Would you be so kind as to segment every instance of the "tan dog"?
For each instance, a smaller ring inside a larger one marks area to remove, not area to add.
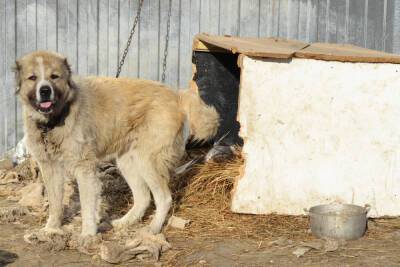
[[[116,158],[118,166],[134,194],[134,206],[126,215],[112,223],[114,227],[123,227],[135,223],[141,219],[150,203],[152,193],[156,207],[155,215],[150,225],[153,234],[160,232],[171,205],[171,196],[168,184],[170,173],[184,154],[185,144],[189,134],[198,140],[207,140],[217,132],[219,117],[214,108],[207,106],[195,93],[188,91],[177,93],[159,83],[151,81],[102,77],[72,78],[71,71],[66,58],[58,54],[42,51],[37,51],[24,56],[16,62],[17,92],[23,104],[23,115],[28,151],[37,160],[43,175],[49,199],[49,217],[44,230],[48,232],[60,232],[63,213],[62,199],[64,178],[68,176],[76,177],[78,183],[82,210],[82,237],[95,235],[97,231],[101,185],[96,173],[96,165],[100,159]]]

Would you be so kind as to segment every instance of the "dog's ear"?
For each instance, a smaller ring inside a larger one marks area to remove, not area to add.
[[[15,79],[16,87],[15,94],[18,94],[20,90],[21,83],[21,79],[20,75],[21,71],[21,66],[17,59],[13,67],[11,68],[15,75]]]
[[[68,78],[70,78],[72,74],[71,66],[70,65],[67,59],[68,58],[64,58],[64,65],[66,69],[68,74]]]
[[[68,58],[64,58],[64,65],[67,71],[68,84],[71,89],[76,89],[76,85],[72,79],[72,72],[71,67],[67,59]]]

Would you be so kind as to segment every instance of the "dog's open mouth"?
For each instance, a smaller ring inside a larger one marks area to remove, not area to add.
[[[42,114],[47,114],[52,112],[54,103],[51,101],[43,101],[38,104],[38,108],[39,112],[44,113]]]

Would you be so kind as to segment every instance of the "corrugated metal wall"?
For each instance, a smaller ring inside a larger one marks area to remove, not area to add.
[[[245,36],[278,36],[314,42],[348,42],[370,48],[400,53],[400,0],[211,0],[172,0],[171,34],[168,54],[167,83],[174,87],[186,87],[191,76],[191,48],[193,36],[199,32],[207,32],[213,34],[225,34]],[[1,81],[0,100],[0,153],[12,148],[23,134],[20,107],[15,98],[14,93],[13,76],[9,69],[18,57],[27,52],[39,49],[56,50],[68,56],[75,72],[82,74],[115,75],[118,59],[124,46],[138,6],[138,0],[0,0],[0,77]],[[139,28],[134,38],[127,62],[121,75],[157,80],[161,79],[163,49],[165,44],[166,24],[168,9],[168,0],[145,0]]]

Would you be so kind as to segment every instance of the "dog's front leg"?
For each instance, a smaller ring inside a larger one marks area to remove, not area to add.
[[[49,204],[49,215],[48,220],[44,229],[47,233],[62,233],[61,227],[63,216],[63,197],[64,173],[63,168],[56,163],[52,162],[41,162],[39,164],[47,193]]]
[[[81,207],[82,222],[82,226],[81,237],[94,236],[97,232],[97,228],[98,212],[100,201],[101,188],[101,184],[99,178],[96,174],[96,169],[95,164],[89,162],[80,162],[78,166],[76,166],[76,176],[78,184],[80,197]]]

